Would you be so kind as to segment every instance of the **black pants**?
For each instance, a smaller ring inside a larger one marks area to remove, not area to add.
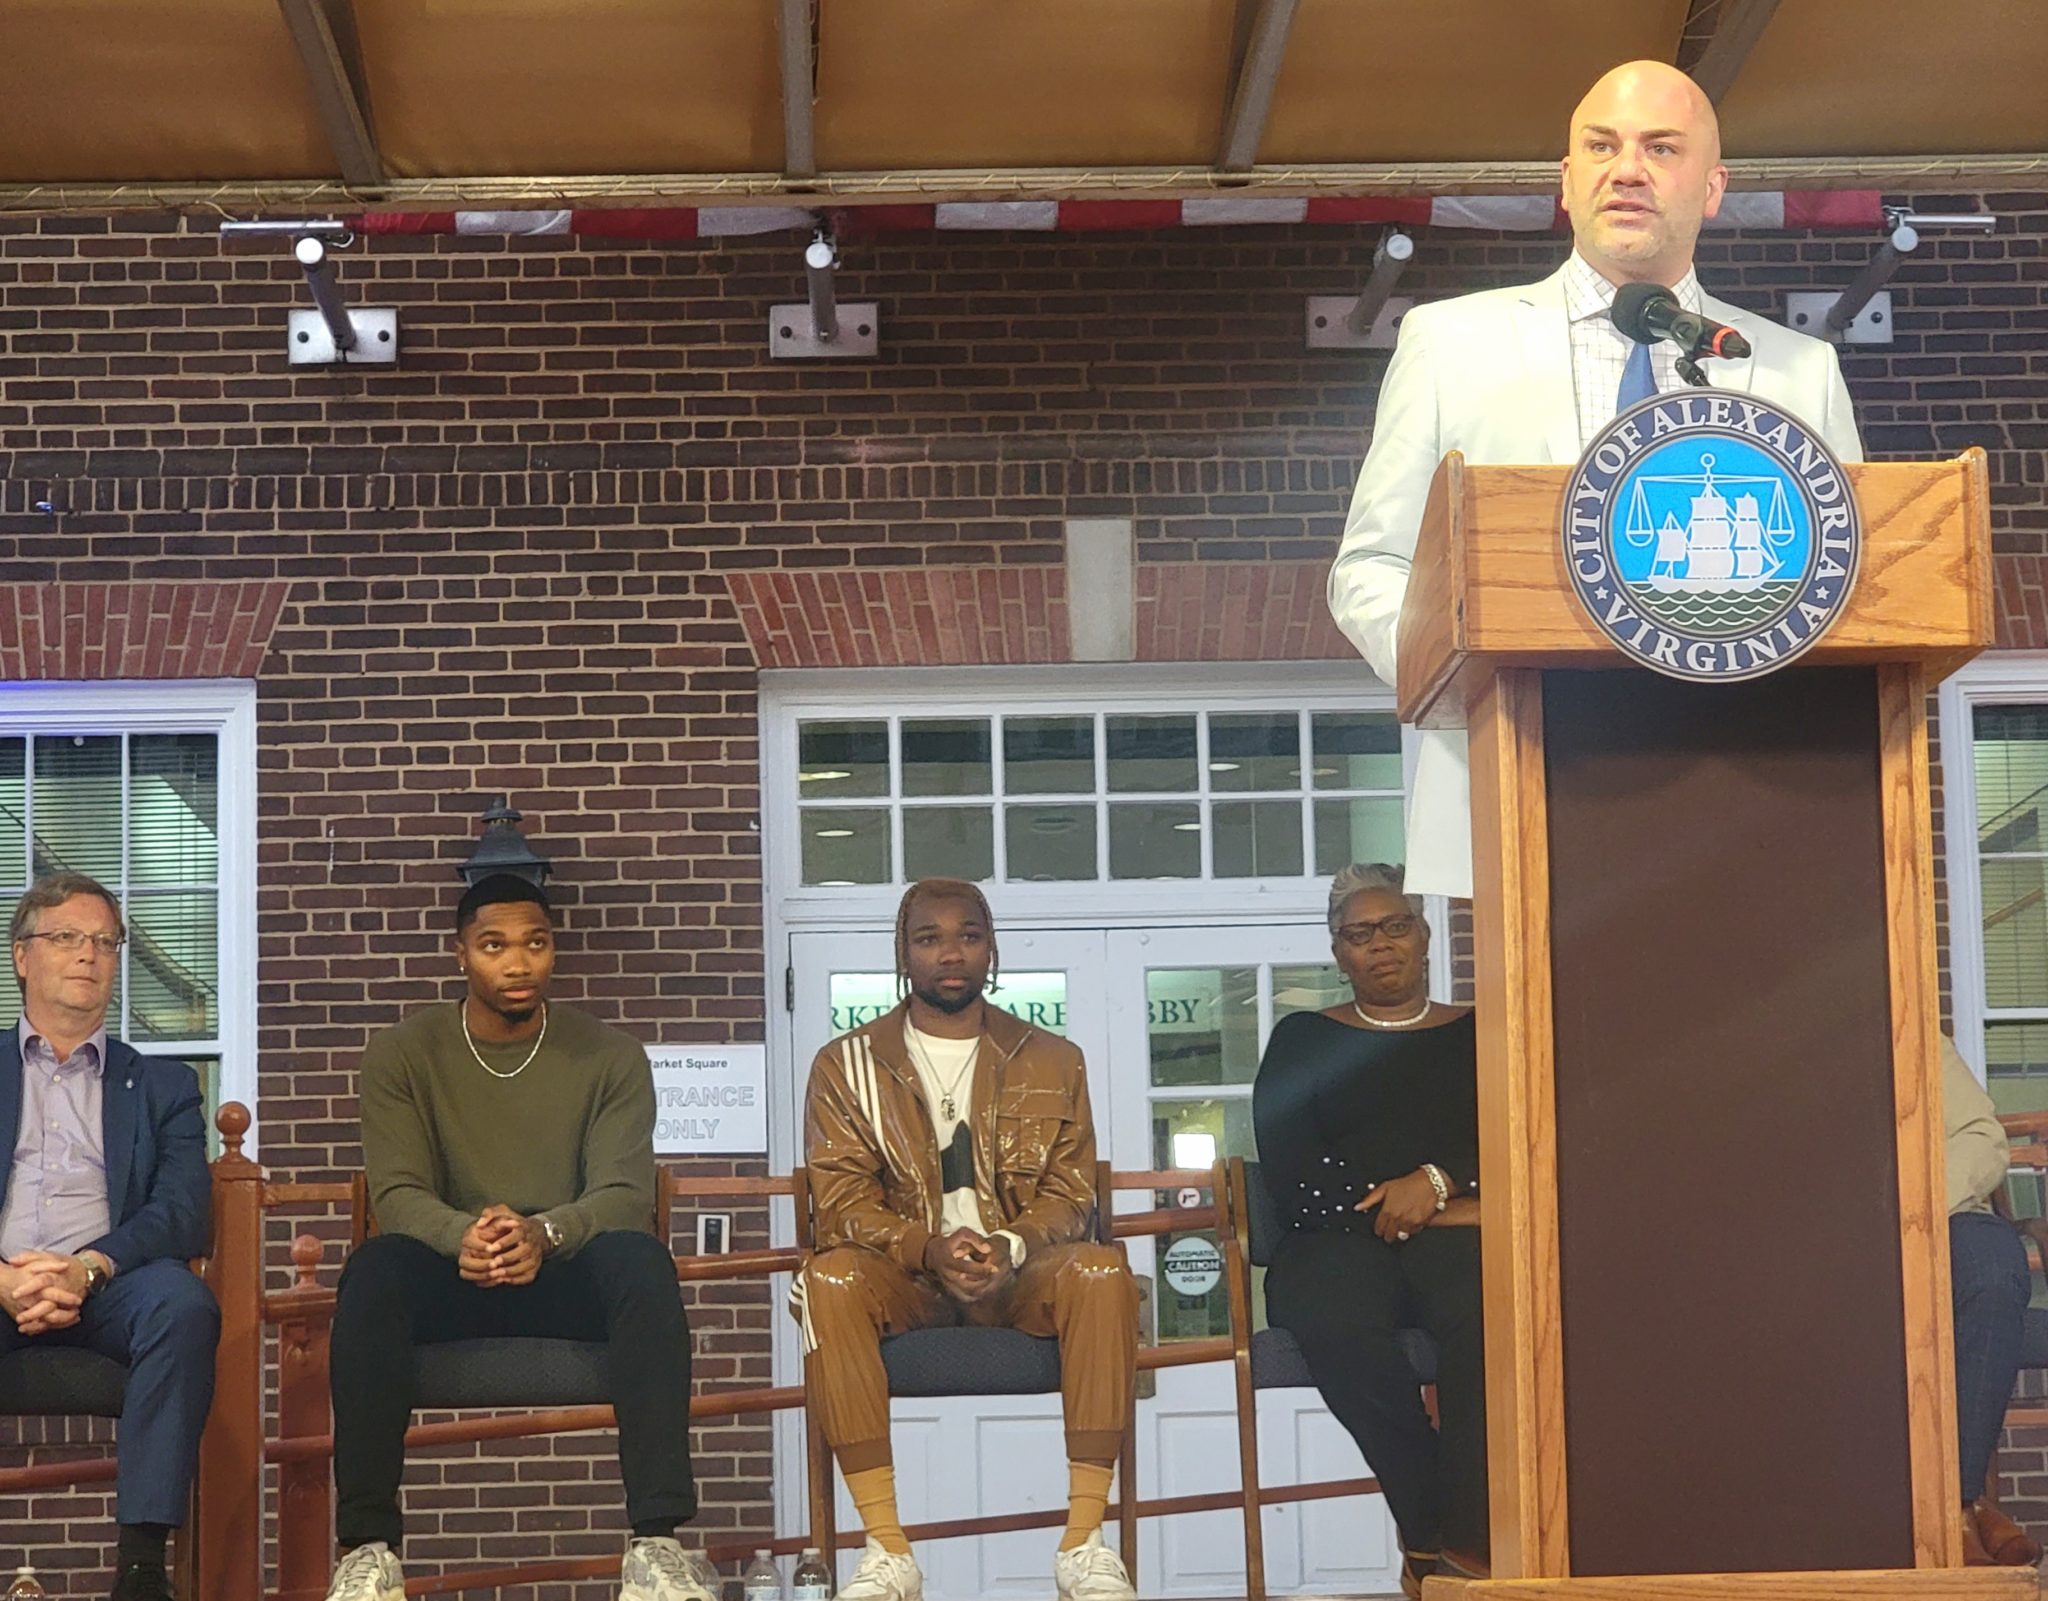
[[[1453,1226],[1427,1228],[1405,1243],[1387,1244],[1368,1231],[1307,1233],[1288,1240],[1266,1277],[1268,1320],[1294,1334],[1324,1400],[1355,1440],[1380,1483],[1407,1550],[1451,1549],[1481,1556],[1488,1551],[1486,1436],[1479,1229]],[[1402,1328],[1423,1328],[1439,1346],[1437,1399],[1440,1428],[1431,1428],[1413,1369],[1394,1336]]]
[[[485,1287],[462,1281],[455,1262],[408,1235],[374,1236],[351,1255],[340,1282],[331,1346],[338,1540],[344,1547],[382,1541],[397,1550],[402,1530],[398,1496],[403,1464],[403,1437],[413,1409],[413,1353],[416,1345],[512,1335],[606,1342],[629,1521],[683,1523],[696,1509],[687,1431],[690,1388],[689,1332],[668,1247],[648,1233],[616,1230],[596,1235],[569,1259],[545,1261],[530,1285]]]

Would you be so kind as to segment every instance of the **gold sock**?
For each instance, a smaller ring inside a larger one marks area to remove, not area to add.
[[[1101,1464],[1073,1461],[1069,1463],[1070,1480],[1068,1521],[1059,1549],[1063,1552],[1077,1548],[1100,1529],[1103,1523],[1114,1473],[1114,1464]]]
[[[886,1464],[875,1468],[844,1474],[849,1493],[861,1517],[865,1533],[892,1554],[909,1554],[910,1547],[901,1525],[897,1508],[893,1465]]]

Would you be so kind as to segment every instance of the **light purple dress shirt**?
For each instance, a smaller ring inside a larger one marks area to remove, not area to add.
[[[104,1150],[103,1075],[108,1036],[102,1028],[59,1064],[50,1045],[23,1017],[18,1026],[22,1063],[21,1116],[4,1207],[0,1207],[0,1258],[33,1249],[72,1255],[109,1232],[111,1224]]]

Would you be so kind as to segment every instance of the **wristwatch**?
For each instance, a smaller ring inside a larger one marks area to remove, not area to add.
[[[85,1296],[89,1298],[101,1290],[110,1281],[110,1276],[106,1268],[93,1258],[80,1256],[79,1260],[85,1275]]]
[[[546,1243],[546,1254],[551,1255],[563,1245],[565,1237],[561,1229],[551,1217],[541,1213],[537,1219],[541,1227]]]

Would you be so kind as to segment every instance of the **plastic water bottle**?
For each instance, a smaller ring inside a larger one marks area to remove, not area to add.
[[[804,1548],[793,1577],[792,1601],[828,1601],[832,1593],[832,1573],[822,1556],[820,1548]]]
[[[744,1601],[787,1601],[780,1570],[770,1551],[760,1548],[742,1575],[742,1588]]]
[[[693,1578],[708,1596],[717,1597],[722,1595],[724,1580],[716,1564],[712,1563],[701,1547],[685,1548],[684,1557],[685,1564]]]
[[[19,1569],[3,1601],[46,1601],[47,1593],[36,1577],[31,1565],[25,1564]]]

